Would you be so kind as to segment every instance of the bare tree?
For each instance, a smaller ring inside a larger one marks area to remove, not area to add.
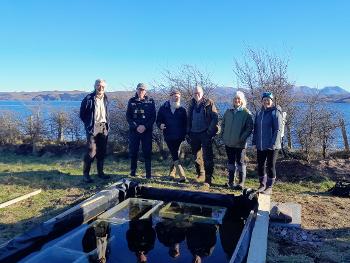
[[[127,149],[129,141],[129,126],[125,118],[127,106],[127,101],[116,98],[111,102],[110,113],[110,131],[109,135],[110,141],[116,143],[118,150],[123,150],[123,151]]]
[[[37,154],[39,144],[43,141],[46,133],[47,135],[46,122],[44,118],[41,113],[40,108],[39,108],[35,110],[34,110],[32,114],[27,118],[27,121],[22,124],[23,132],[24,130],[24,135],[28,138],[30,143],[32,146],[32,150],[33,154]]]
[[[170,90],[175,88],[181,91],[182,98],[184,102],[189,102],[193,95],[193,90],[197,85],[201,85],[203,89],[206,96],[212,95],[213,91],[217,86],[211,79],[211,75],[207,72],[200,71],[196,66],[190,65],[183,65],[176,71],[165,70],[162,75],[162,79],[160,83],[156,83],[157,90],[159,90],[163,93],[163,97],[167,98]]]
[[[21,142],[22,137],[21,135],[20,126],[20,122],[18,116],[15,115],[14,112],[6,111],[4,111],[0,113],[0,124],[1,122],[0,129],[0,144],[4,145],[5,144],[15,144]]]
[[[85,137],[85,131],[84,126],[81,120],[79,115],[80,115],[79,109],[74,109],[69,115],[68,117],[68,121],[66,130],[67,136],[69,136],[71,141],[75,141],[79,142],[83,140]]]
[[[69,113],[66,111],[53,111],[49,113],[49,125],[51,130],[51,134],[55,136],[57,142],[59,143],[64,141],[64,137],[68,127],[69,121]]]
[[[266,91],[271,91],[274,95],[276,104],[282,107],[282,110],[286,112],[288,117],[286,123],[286,127],[288,143],[288,147],[291,148],[292,146],[291,125],[295,115],[295,100],[293,94],[292,95],[294,85],[288,79],[288,59],[283,58],[273,54],[265,50],[255,50],[248,47],[245,55],[243,61],[236,60],[235,58],[233,71],[236,76],[239,87],[249,91],[247,96],[251,110],[255,113],[261,108],[261,94]]]
[[[327,158],[328,151],[335,139],[334,134],[339,125],[340,114],[337,112],[326,107],[325,104],[320,101],[318,93],[314,96],[307,98],[303,103],[303,108],[298,115],[299,116],[296,131],[297,137],[307,161],[310,161],[318,156],[321,149],[322,158]]]

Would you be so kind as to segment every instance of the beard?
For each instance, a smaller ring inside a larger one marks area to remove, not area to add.
[[[172,108],[178,109],[181,105],[180,100],[176,101],[170,101],[170,104]]]

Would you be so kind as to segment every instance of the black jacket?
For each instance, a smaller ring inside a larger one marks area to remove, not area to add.
[[[179,107],[179,108],[175,110],[174,115],[171,111],[170,101],[166,101],[159,109],[156,123],[159,128],[162,123],[167,127],[163,131],[164,136],[165,140],[184,140],[186,133],[187,120],[187,116],[186,111],[184,107]]]
[[[92,134],[94,133],[95,114],[95,110],[96,92],[94,92],[89,94],[82,100],[80,110],[80,117],[84,124],[86,132]],[[106,94],[104,94],[104,103],[106,115],[107,126],[107,130],[109,130],[109,122],[110,124],[109,118],[108,105],[109,103]]]
[[[130,99],[129,98],[126,115],[127,123],[128,121],[130,131],[135,131],[138,125],[143,125],[146,127],[146,131],[148,130],[152,131],[154,122],[155,122],[156,116],[155,104],[153,99],[147,96],[142,100],[139,99],[137,93],[136,94],[136,95]]]

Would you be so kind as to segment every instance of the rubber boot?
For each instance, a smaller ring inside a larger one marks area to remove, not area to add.
[[[137,164],[137,157],[133,157],[131,158],[130,167],[130,176],[134,177],[136,176]]]
[[[259,193],[264,191],[266,187],[267,176],[265,175],[261,177],[259,177],[259,179],[260,185],[258,189],[257,188],[257,192],[259,192]]]
[[[88,158],[84,158],[83,171],[83,181],[86,183],[92,183],[93,181],[90,176],[90,174],[89,176],[91,165],[91,161],[89,160],[85,160]]]
[[[103,179],[109,179],[110,177],[110,176],[105,174],[103,170],[104,164],[104,159],[97,159],[97,170],[98,174],[97,176]]]
[[[176,173],[178,174],[180,178],[179,177],[179,182],[186,182],[186,179],[185,172],[182,166],[181,165],[179,160],[178,160],[174,162],[174,165],[176,169]]]
[[[145,160],[145,164],[146,178],[149,179],[152,177],[151,174],[151,160],[152,159],[148,158],[146,159]]]
[[[228,181],[224,186],[229,188],[233,188],[234,186],[235,168],[234,164],[229,164],[227,165],[228,173]]]
[[[262,193],[269,195],[273,194],[272,193],[272,189],[275,182],[275,179],[277,178],[272,178],[268,177],[267,180],[266,184],[266,188]]]
[[[168,177],[172,179],[175,179],[176,175],[176,169],[174,165],[174,163],[172,163],[170,167],[170,168],[169,172]]]

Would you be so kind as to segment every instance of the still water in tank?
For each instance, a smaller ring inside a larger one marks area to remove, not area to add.
[[[175,258],[177,262],[229,262],[242,231],[244,224],[243,220],[233,215],[227,210],[219,224],[217,220],[202,220],[203,217],[212,217],[213,211],[217,211],[218,207],[211,209],[206,206],[202,209],[198,208],[198,204],[193,206],[182,203],[178,206],[174,204],[164,204],[160,207],[160,203],[145,201],[142,205],[142,201],[129,200],[128,203],[119,204],[119,208],[105,213],[97,220],[91,224],[81,228],[62,239],[52,246],[42,251],[25,262],[118,262],[122,263],[139,262],[172,262]],[[141,216],[140,211],[148,211],[157,206],[162,209],[168,205],[170,211],[178,214],[193,211],[200,221],[193,220],[187,221],[183,216],[180,220],[160,216],[159,208],[146,217]],[[115,220],[117,215],[121,216],[122,220]]]

